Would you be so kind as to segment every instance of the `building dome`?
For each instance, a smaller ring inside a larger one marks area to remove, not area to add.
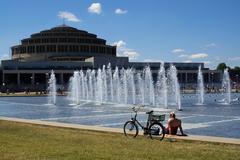
[[[30,36],[30,38],[22,39],[20,45],[14,46],[12,48],[12,58],[16,60],[26,61],[30,60],[33,61],[44,60],[73,61],[82,61],[89,57],[104,56],[104,57],[109,56],[116,56],[116,46],[106,45],[106,40],[97,37],[97,35],[93,34],[83,30],[80,30],[76,28],[65,25],[61,25],[56,27],[55,27],[48,30],[44,30],[38,33],[35,33]]]

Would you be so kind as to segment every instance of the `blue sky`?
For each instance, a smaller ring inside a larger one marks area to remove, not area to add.
[[[29,0],[0,0],[0,17],[1,21],[0,42],[0,55],[1,59],[7,59],[10,55],[10,46],[19,44],[21,39],[29,37],[33,33],[35,33],[45,29],[49,29],[63,23],[64,16],[66,24],[96,34],[100,37],[106,39],[108,44],[113,44],[118,45],[118,55],[123,56],[129,56],[132,61],[153,61],[184,62],[205,62],[206,66],[214,69],[218,63],[225,62],[232,67],[240,65],[240,0],[150,0],[146,1],[132,0],[100,0],[96,1],[88,0],[43,0],[39,1]]]

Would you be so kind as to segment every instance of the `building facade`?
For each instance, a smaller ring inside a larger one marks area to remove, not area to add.
[[[61,25],[56,27],[33,34],[28,38],[21,40],[21,44],[11,47],[12,59],[8,60],[3,60],[1,64],[1,76],[0,78],[2,91],[8,89],[16,91],[23,91],[27,88],[31,90],[45,90],[47,86],[47,82],[49,78],[49,74],[53,69],[56,75],[57,84],[66,88],[69,80],[75,70],[97,69],[110,63],[113,69],[117,66],[120,68],[129,68],[133,67],[137,70],[142,70],[145,66],[150,66],[152,70],[154,79],[156,79],[161,62],[129,62],[128,57],[120,57],[116,56],[116,46],[108,45],[106,44],[106,40],[97,37],[97,35],[65,25]],[[178,75],[179,81],[182,87],[195,86],[197,79],[197,74],[199,65],[202,67],[204,78],[206,85],[210,85],[219,84],[222,76],[220,71],[206,69],[203,63],[172,63],[178,70]],[[165,63],[165,68],[168,69],[171,63]]]

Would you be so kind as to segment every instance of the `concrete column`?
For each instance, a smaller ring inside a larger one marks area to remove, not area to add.
[[[34,85],[35,83],[35,75],[36,74],[32,73],[31,80],[31,85]]]
[[[20,79],[20,73],[17,73],[17,85],[20,85],[21,84]]]

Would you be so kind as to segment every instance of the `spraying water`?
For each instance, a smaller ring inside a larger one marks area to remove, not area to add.
[[[78,105],[79,103],[80,105],[80,84],[79,86],[80,82],[79,82],[80,80],[79,71],[74,71],[73,75],[74,76],[70,78],[69,89],[70,91],[68,96],[73,103]]]
[[[96,95],[96,101],[100,102],[101,104],[103,101],[103,97],[104,99],[103,94],[104,90],[103,92],[103,86],[102,73],[101,69],[98,69],[97,76],[97,80],[96,85],[97,83],[96,87],[97,86],[96,90],[97,94]]]
[[[88,70],[84,73],[82,70],[78,71],[75,71],[73,76],[70,80],[69,95],[71,101],[75,104],[79,104],[81,100],[85,100],[94,101],[100,103],[109,102],[127,104],[139,104],[155,106],[157,107],[162,106],[167,108],[168,104],[168,99],[167,90],[171,88],[173,95],[175,104],[177,105],[178,109],[181,109],[180,96],[179,84],[178,84],[176,67],[172,66],[168,73],[166,78],[164,64],[162,64],[160,68],[156,82],[153,81],[152,73],[150,67],[146,67],[141,71],[137,71],[133,68],[123,69],[125,68],[119,69],[117,66],[113,72],[109,64],[106,69],[104,66],[96,71],[94,70]],[[167,79],[171,79],[171,83],[167,84]]]
[[[177,70],[175,66],[171,65],[170,66],[168,73],[168,89],[169,97],[172,97],[172,101],[178,108],[178,110],[182,110],[181,105],[180,92],[180,88],[177,76]]]
[[[156,98],[156,100],[159,105],[163,105],[166,109],[167,107],[167,101],[168,103],[167,94],[167,80],[165,70],[164,63],[161,63],[161,64],[158,74],[156,86],[156,94],[158,98]]]
[[[151,73],[150,67],[146,67],[143,72],[144,72],[144,84],[145,102],[148,102],[146,103],[154,106],[155,104],[155,97],[154,88],[152,76],[152,71]]]
[[[222,89],[224,97],[224,103],[226,104],[230,104],[231,102],[231,87],[229,74],[228,69],[227,67],[224,71],[223,76],[222,85]]]
[[[201,105],[204,104],[204,90],[203,77],[201,69],[201,66],[199,66],[198,72],[197,87],[197,92],[196,92],[198,97],[198,101],[197,104]]]
[[[121,97],[120,96],[121,90],[120,86],[119,73],[118,67],[116,67],[113,75],[113,87],[112,85],[113,89],[113,94],[115,98],[115,100],[114,98],[115,102],[120,103]]]
[[[56,102],[56,80],[55,75],[53,69],[51,72],[50,78],[48,82],[48,86],[49,84],[48,88],[49,92],[48,97],[48,103],[50,104],[54,104],[55,106]]]

